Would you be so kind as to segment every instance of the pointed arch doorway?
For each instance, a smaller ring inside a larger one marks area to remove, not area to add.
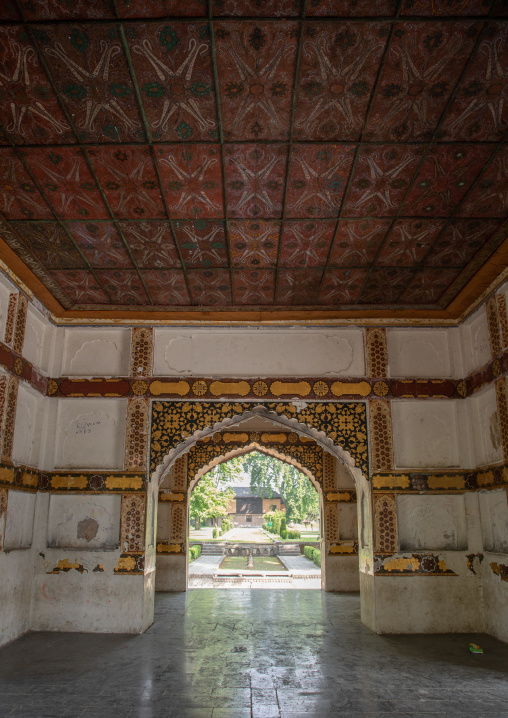
[[[245,452],[247,447],[256,444],[284,456],[284,460],[301,465],[317,484],[322,503],[323,551],[323,588],[330,591],[359,589],[358,565],[359,538],[343,534],[339,517],[346,503],[350,515],[357,516],[357,503],[361,508],[354,526],[359,526],[360,543],[367,545],[371,538],[370,497],[367,478],[367,428],[365,403],[356,402],[335,402],[307,404],[297,402],[259,403],[205,402],[154,402],[152,416],[151,469],[151,490],[167,507],[163,510],[170,515],[167,538],[157,541],[157,565],[156,586],[158,590],[185,591],[187,587],[188,507],[191,488],[214,463],[221,463],[232,451]],[[257,431],[259,421],[270,423],[270,431]],[[260,436],[279,433],[278,439]]]

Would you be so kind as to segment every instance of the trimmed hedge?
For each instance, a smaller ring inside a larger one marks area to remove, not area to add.
[[[212,538],[214,538],[214,539],[218,537],[218,532],[217,528],[213,528],[212,534]]]
[[[287,530],[286,519],[284,516],[281,520],[280,527],[280,535],[284,538],[286,538],[282,535],[283,533],[283,532]]]
[[[201,545],[191,545],[189,549],[190,560],[192,561],[198,558],[201,554]]]
[[[304,546],[304,554],[307,558],[315,563],[319,567],[321,567],[321,551],[318,549],[311,546]]]
[[[289,539],[300,539],[301,537],[301,533],[297,530],[289,530],[286,532],[288,540]]]
[[[281,530],[280,534],[282,539],[284,540],[288,538],[288,534],[289,532],[285,529],[281,529]]]

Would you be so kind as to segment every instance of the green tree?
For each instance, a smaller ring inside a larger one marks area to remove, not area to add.
[[[284,462],[259,452],[255,451],[246,455],[243,460],[243,470],[250,475],[250,485],[252,490],[267,498],[271,498],[275,491],[280,494],[286,506],[286,519],[301,523],[306,520],[313,521],[319,516],[319,498],[317,492],[308,478],[294,467]]]
[[[230,501],[235,498],[234,492],[227,484],[242,477],[242,459],[237,457],[213,468],[202,477],[192,491],[190,503],[190,516],[195,522],[197,529],[203,520],[211,518],[217,524],[219,518],[227,515]]]

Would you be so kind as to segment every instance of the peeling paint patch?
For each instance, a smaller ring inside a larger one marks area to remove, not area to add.
[[[93,568],[92,572],[104,572],[104,565],[102,564],[98,564]]]
[[[159,502],[181,502],[185,500],[185,495],[182,493],[176,493],[170,492],[166,493],[162,491],[159,495]]]
[[[67,489],[65,490],[74,489],[79,489],[83,490],[87,487],[88,481],[86,475],[75,476],[69,475],[65,476],[53,476],[50,481],[50,485],[52,489]]]
[[[119,558],[116,566],[114,570],[114,574],[135,575],[144,575],[144,568],[145,558],[143,553],[133,553],[123,553]]]
[[[508,582],[508,565],[504,564],[500,564],[496,562],[491,562],[490,565],[493,573],[501,578],[501,580]]]
[[[328,551],[329,555],[356,555],[358,552],[358,541],[345,541],[340,543],[331,544]]]
[[[375,567],[375,575],[436,576],[458,576],[455,572],[447,568],[445,561],[438,556],[433,554],[411,554],[411,556],[402,556],[395,557],[392,555],[388,556],[380,554],[374,555]]]
[[[72,570],[75,570],[82,574],[89,571],[84,566],[76,561],[71,563],[68,559],[64,559],[59,561],[56,567],[52,571],[46,572],[49,574],[58,574],[63,572],[66,573]]]
[[[156,548],[157,554],[182,553],[182,544],[178,543],[164,543],[158,542]]]
[[[85,539],[86,541],[90,541],[95,538],[98,532],[99,526],[98,522],[94,519],[88,517],[78,522],[77,529],[77,539]]]
[[[105,485],[108,490],[139,490],[143,488],[144,481],[142,476],[130,476],[126,475],[118,476],[110,475],[105,480]]]
[[[479,553],[475,554],[474,553],[466,555],[467,563],[467,567],[474,575],[478,575],[474,567],[474,559],[476,558],[478,559],[480,564],[482,563],[484,557],[484,553]]]
[[[408,474],[385,474],[381,475],[379,474],[372,477],[373,490],[392,489],[408,489],[410,486],[410,479]]]

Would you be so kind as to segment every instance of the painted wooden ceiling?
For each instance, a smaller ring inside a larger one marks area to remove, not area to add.
[[[135,309],[145,312],[223,310],[229,312],[279,310],[323,311],[420,310],[420,315],[446,309],[490,262],[507,237],[508,183],[508,3],[489,0],[238,0],[19,0],[3,0],[0,10],[0,102],[1,239],[27,267],[25,282],[35,275],[53,302],[68,311]]]

